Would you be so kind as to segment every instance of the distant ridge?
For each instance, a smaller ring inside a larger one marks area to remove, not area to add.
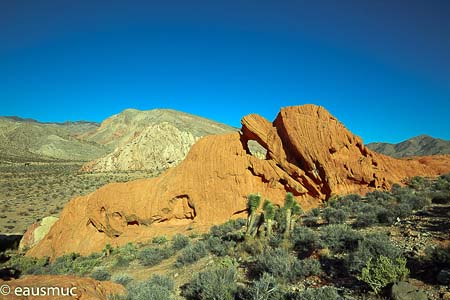
[[[238,131],[236,128],[194,115],[170,109],[155,109],[143,111],[130,108],[108,118],[101,123],[87,121],[41,122],[31,118],[24,118],[17,116],[10,116],[0,117],[0,162],[8,163],[33,161],[37,162],[48,161],[77,161],[90,162],[82,169],[90,171],[144,170],[162,170],[177,164],[183,159],[193,144],[202,136]]]
[[[58,123],[46,122],[46,123],[27,118],[23,118],[15,116],[10,116],[6,117],[0,117],[0,162],[12,163],[17,162],[32,161],[36,162],[49,161],[87,161],[101,156],[107,153],[107,147],[94,142],[81,140],[77,137],[86,132],[94,130],[99,127],[99,123],[83,121]]]
[[[420,135],[396,144],[379,142],[371,143],[367,144],[366,146],[373,151],[394,157],[399,158],[411,156],[422,156],[442,154],[450,154],[450,141],[432,137],[427,135]]]
[[[156,109],[143,111],[135,109],[126,109],[120,113],[112,116],[103,121],[97,130],[85,133],[80,137],[85,140],[94,141],[104,145],[112,151],[104,156],[87,163],[83,166],[82,170],[99,172],[123,170],[149,170],[154,171],[163,170],[176,165],[184,159],[193,144],[202,136],[239,131],[236,128],[198,116],[170,109]]]
[[[100,124],[99,122],[87,121],[83,120],[75,121],[55,122],[44,122],[31,118],[24,118],[17,116],[0,116],[0,118],[8,119],[13,121],[20,122],[32,122],[42,124],[48,124],[63,125],[82,124],[91,124],[97,126],[101,125]]]

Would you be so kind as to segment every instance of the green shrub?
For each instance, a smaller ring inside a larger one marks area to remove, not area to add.
[[[248,289],[247,288],[246,294],[243,298],[247,300],[284,300],[284,293],[274,277],[267,273],[263,273],[261,277],[257,280],[252,282]]]
[[[113,250],[113,253],[118,255],[119,256],[124,260],[129,261],[131,261],[137,258],[138,248],[137,250],[137,246],[130,242],[125,245],[121,247],[119,247]]]
[[[295,269],[298,277],[304,278],[305,277],[318,275],[322,273],[322,269],[321,265],[319,261],[315,259],[308,258],[296,262],[295,265]]]
[[[360,274],[367,262],[370,258],[375,259],[382,256],[386,257],[394,261],[398,258],[402,256],[401,252],[389,239],[385,234],[377,233],[367,235],[361,240],[359,242],[356,250],[350,253],[348,257],[346,262],[347,268],[350,273]]]
[[[371,212],[363,213],[359,213],[356,215],[356,219],[354,223],[353,224],[354,227],[359,228],[364,228],[376,225],[378,222],[378,216],[376,211],[369,211]]]
[[[412,188],[419,191],[423,190],[429,186],[430,184],[428,180],[423,177],[417,176],[415,176],[409,180],[407,184]]]
[[[117,274],[113,276],[112,276],[111,280],[116,283],[120,284],[124,286],[126,286],[134,280],[133,277],[130,276],[126,274]]]
[[[362,236],[356,231],[352,229],[348,226],[343,224],[337,224],[335,225],[329,225],[322,228],[321,233],[321,239],[325,246],[330,249],[334,253],[341,253],[351,251],[357,247],[358,243]]]
[[[346,222],[348,218],[348,213],[344,210],[340,208],[338,209],[330,207],[328,207],[324,209],[323,214],[325,220],[330,224],[342,224]]]
[[[19,271],[24,274],[41,274],[45,273],[45,268],[48,264],[48,258],[39,258],[29,257],[21,255],[13,255],[8,262],[8,266],[13,268]]]
[[[411,215],[413,209],[411,205],[411,204],[406,201],[402,201],[402,202],[398,204],[399,205],[393,207],[394,214],[398,217],[400,218],[404,218],[410,215]]]
[[[127,300],[169,300],[173,299],[173,295],[174,283],[170,278],[163,276],[153,275],[149,280],[142,282],[129,286],[128,291]]]
[[[101,253],[94,253],[88,256],[81,256],[76,253],[70,253],[57,258],[54,263],[49,266],[49,272],[52,274],[67,274],[84,275],[91,272],[94,268],[100,265],[102,261]]]
[[[244,236],[242,231],[241,230],[246,223],[246,220],[242,219],[237,219],[235,220],[230,220],[223,224],[219,225],[212,226],[210,230],[210,234],[213,236],[220,238],[224,240],[236,240],[234,241],[242,240]]]
[[[341,298],[334,287],[324,286],[326,287],[316,288],[307,288],[307,289],[303,291],[289,296],[287,299],[298,300],[337,300]]]
[[[377,219],[380,224],[389,225],[393,224],[395,222],[396,218],[396,217],[394,213],[391,208],[386,208],[382,207],[378,209],[377,214]]]
[[[308,215],[311,216],[316,217],[320,216],[321,211],[320,208],[314,208],[310,210]]]
[[[172,248],[173,249],[176,251],[180,250],[184,248],[190,244],[190,239],[186,236],[181,234],[177,234],[173,237]]]
[[[171,250],[172,249],[165,247],[167,248],[145,248],[141,250],[138,254],[138,258],[140,263],[144,266],[153,266],[159,263],[163,260],[168,258],[173,254]]]
[[[302,226],[298,226],[294,228],[292,235],[292,241],[294,245],[294,249],[298,254],[300,258],[306,257],[312,254],[314,250],[321,248],[321,244],[319,236],[315,231],[307,227]]]
[[[73,274],[73,266],[75,262],[75,261],[80,255],[76,253],[71,253],[59,257],[51,264],[50,269],[50,273],[53,274]]]
[[[130,265],[130,261],[126,259],[121,256],[116,256],[118,257],[115,257],[113,265],[116,268],[125,268],[129,266]]]
[[[302,217],[302,221],[305,226],[312,227],[317,225],[318,223],[319,218],[315,216],[307,216],[303,218]]]
[[[157,236],[153,237],[152,242],[154,244],[161,245],[167,243],[168,241],[167,237],[164,235],[160,235],[162,236]]]
[[[219,267],[196,274],[191,282],[186,285],[182,293],[182,295],[189,299],[196,300],[233,300],[238,287],[237,282],[238,273],[234,267]]]
[[[256,276],[261,277],[265,272],[274,276],[274,277],[292,282],[296,280],[299,276],[298,272],[299,262],[297,258],[286,250],[281,248],[274,249],[268,248],[263,253],[256,256],[253,264],[250,269]]]
[[[90,277],[91,277],[97,280],[102,281],[106,281],[110,279],[111,278],[111,274],[106,270],[101,268],[102,269],[98,269],[92,272]]]
[[[430,247],[426,249],[425,255],[425,259],[430,262],[433,266],[439,269],[446,268],[450,268],[450,245],[446,246],[447,247],[440,246],[432,248]]]
[[[409,275],[409,271],[406,265],[406,259],[402,257],[396,258],[394,261],[389,258],[384,256],[380,256],[375,262],[372,262],[372,257],[370,257],[365,266],[362,270],[361,273],[357,278],[362,281],[368,284],[375,293],[377,294],[385,287],[389,284],[392,283],[403,280]]]
[[[180,267],[184,266],[188,264],[191,264],[197,261],[208,254],[208,252],[205,243],[202,241],[198,241],[194,244],[190,245],[182,250],[178,257],[177,258],[175,265],[176,267]]]
[[[232,241],[224,241],[219,238],[214,236],[211,236],[204,241],[208,250],[212,253],[218,256],[223,256],[227,255],[230,251],[236,244],[236,242]]]
[[[431,201],[427,197],[419,195],[416,195],[411,197],[407,200],[413,210],[418,210],[422,209],[426,206],[431,204]]]
[[[450,193],[439,192],[441,193],[436,193],[432,195],[432,203],[437,204],[449,204],[450,202]]]

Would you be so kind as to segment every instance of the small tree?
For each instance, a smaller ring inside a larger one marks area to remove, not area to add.
[[[257,213],[258,208],[260,205],[261,200],[261,196],[257,194],[250,194],[248,197],[247,207],[248,211],[248,216],[247,225],[246,236],[249,236],[253,234]]]
[[[275,208],[273,204],[271,203],[269,199],[266,199],[263,205],[264,215],[264,220],[266,224],[266,227],[267,231],[266,230],[267,237],[269,237],[270,238],[272,234],[272,228],[273,220],[275,216]]]

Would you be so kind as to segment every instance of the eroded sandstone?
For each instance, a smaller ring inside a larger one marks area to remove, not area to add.
[[[323,108],[312,105],[283,108],[272,123],[260,116],[253,114],[242,118],[242,132],[204,137],[194,144],[183,162],[176,167],[168,170],[156,178],[123,183],[109,184],[89,195],[73,199],[62,211],[60,219],[37,245],[28,251],[28,255],[56,257],[71,252],[86,254],[100,250],[107,244],[122,245],[130,241],[143,241],[155,235],[183,232],[191,227],[201,230],[223,222],[231,218],[246,217],[246,196],[251,193],[259,193],[281,207],[286,191],[292,192],[303,209],[309,209],[318,206],[333,194],[362,193],[375,189],[389,189],[392,184],[410,176],[420,175],[433,176],[450,171],[450,156],[445,156],[400,160],[374,153],[367,149],[360,138],[354,135],[341,123]],[[267,150],[265,159],[251,155],[247,145],[249,140],[255,140]]]

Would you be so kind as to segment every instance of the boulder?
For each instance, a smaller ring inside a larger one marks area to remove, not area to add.
[[[59,275],[33,275],[31,276],[25,276],[18,279],[7,281],[0,280],[1,294],[6,299],[27,299],[31,300],[46,299],[54,299],[101,300],[108,300],[113,295],[125,295],[126,291],[122,285],[107,281],[98,281],[91,278],[86,278],[73,276]],[[42,295],[45,289],[46,295]],[[31,296],[33,291],[35,296]]]
[[[42,220],[31,225],[24,234],[20,242],[19,246],[19,250],[23,250],[28,249],[32,247],[38,243],[49,231],[51,227],[58,219],[57,217],[50,216],[42,219]]]
[[[354,135],[341,123],[322,107],[311,105],[283,108],[272,123],[255,113],[242,118],[242,131],[227,134],[206,136],[193,145],[186,158],[176,167],[172,168],[155,178],[107,185],[88,195],[75,198],[66,205],[59,219],[42,241],[28,251],[27,255],[40,257],[45,256],[55,257],[72,252],[83,254],[99,251],[108,243],[114,246],[146,240],[156,235],[182,232],[192,227],[199,231],[208,229],[211,225],[223,223],[231,218],[247,217],[246,198],[249,193],[260,193],[263,199],[269,198],[275,205],[282,206],[286,192],[292,192],[304,211],[316,207],[335,194],[363,193],[376,189],[390,189],[391,185],[407,177],[418,175],[434,176],[450,170],[450,155],[421,160],[417,159],[400,160],[374,153],[367,149],[360,138]],[[252,155],[248,145],[251,140],[265,148],[265,157]],[[438,159],[442,163],[434,163]]]
[[[425,292],[421,290],[420,290],[413,285],[407,282],[398,282],[393,284],[390,291],[391,299],[394,300],[428,300],[428,298]]]

